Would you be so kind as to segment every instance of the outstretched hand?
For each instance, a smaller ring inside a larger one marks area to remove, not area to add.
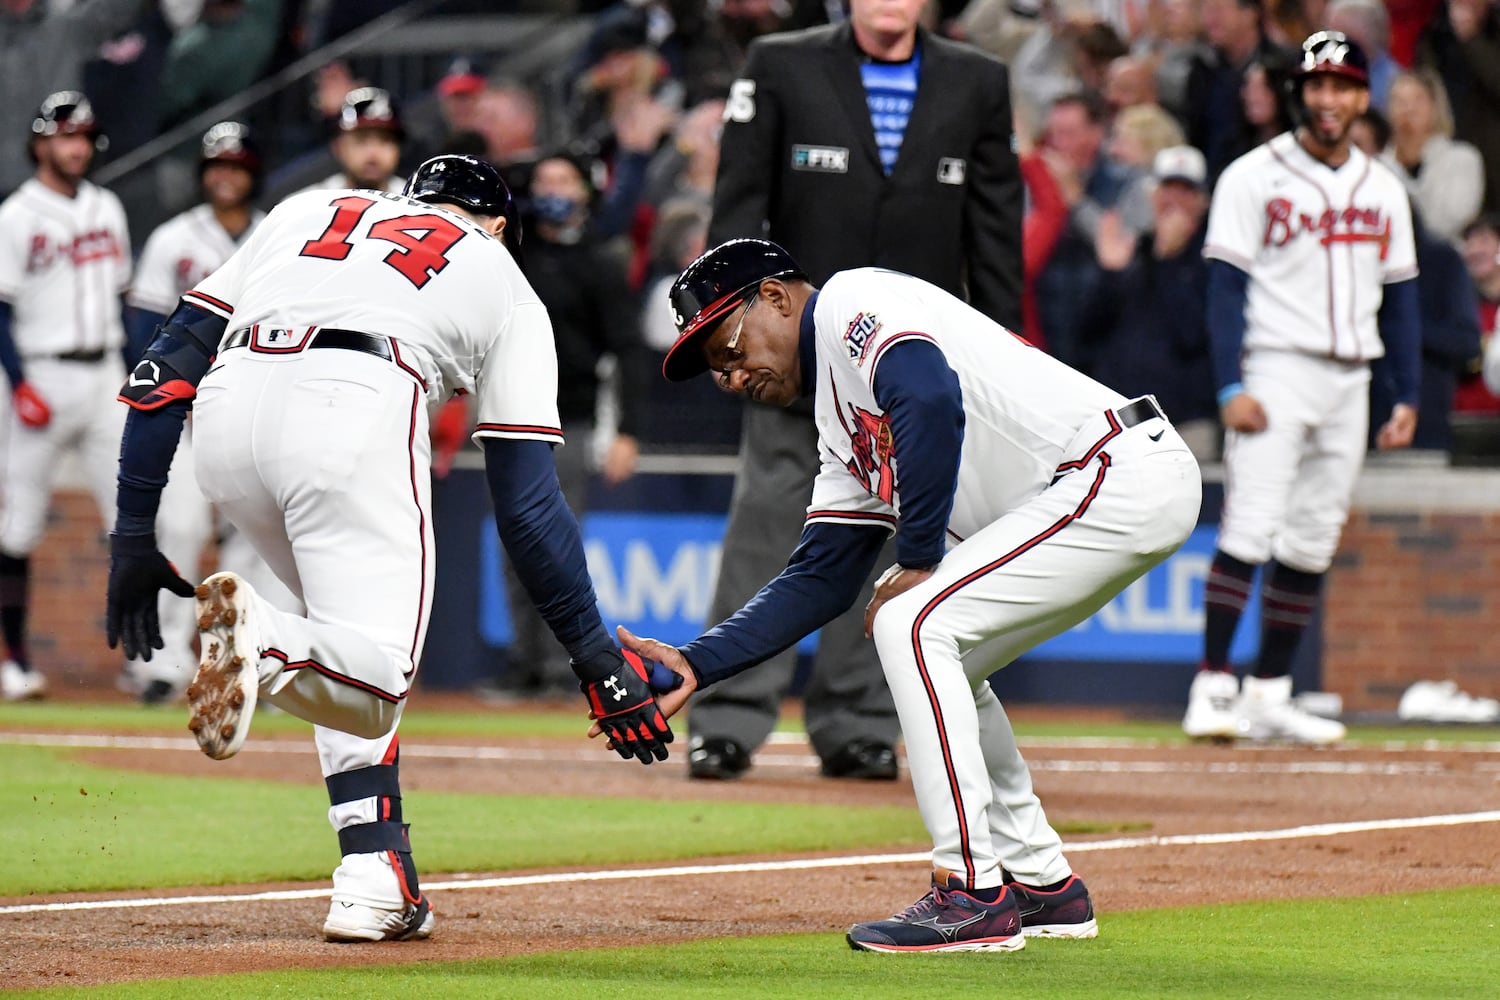
[[[681,709],[697,686],[697,680],[689,663],[677,649],[654,639],[637,637],[623,626],[617,626],[617,638],[622,648],[635,655],[649,666],[648,682],[656,697],[656,705],[664,717],[669,719]],[[595,738],[606,733],[597,719],[588,732],[589,738]]]

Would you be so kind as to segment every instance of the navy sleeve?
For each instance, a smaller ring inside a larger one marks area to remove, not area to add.
[[[898,562],[905,568],[926,569],[938,565],[944,556],[946,531],[953,506],[965,426],[962,392],[957,378],[939,347],[930,341],[912,339],[893,345],[880,359],[874,383],[875,399],[890,418],[899,478],[900,520],[896,545]]]
[[[499,535],[519,579],[549,627],[575,661],[584,661],[602,650],[615,648],[598,612],[577,522],[563,498],[549,442],[500,438],[484,438],[485,469]]]
[[[601,239],[609,239],[627,232],[633,223],[645,185],[647,167],[650,161],[650,154],[621,149],[618,153],[613,164],[614,177],[595,210],[592,226],[594,235]]]
[[[143,355],[154,337],[157,327],[166,324],[167,317],[163,314],[135,307],[127,306],[124,312],[126,342],[125,357],[127,368],[133,368]]]
[[[706,686],[743,671],[784,650],[850,608],[873,569],[887,532],[881,527],[816,522],[807,526],[786,568],[739,611],[680,649],[698,676],[700,686]]]
[[[1380,333],[1384,342],[1397,402],[1417,406],[1420,400],[1421,336],[1420,306],[1416,278],[1385,285],[1378,317]]]
[[[156,518],[161,492],[167,482],[171,464],[190,405],[189,400],[149,410],[129,409],[122,440],[117,485],[117,509],[114,534],[122,536],[154,535]]]
[[[21,361],[12,333],[12,308],[11,303],[0,301],[0,368],[5,372],[12,390],[24,381],[24,373]]]
[[[1223,260],[1208,260],[1207,319],[1210,337],[1210,349],[1215,379],[1215,387],[1221,405],[1241,387],[1241,354],[1246,326],[1245,311],[1250,275]]]

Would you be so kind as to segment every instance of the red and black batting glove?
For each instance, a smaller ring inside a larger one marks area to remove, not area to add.
[[[668,758],[667,744],[673,741],[673,733],[656,703],[647,666],[634,652],[611,648],[582,661],[573,661],[574,670],[581,678],[580,687],[588,700],[593,717],[623,760],[634,757],[646,765]]]

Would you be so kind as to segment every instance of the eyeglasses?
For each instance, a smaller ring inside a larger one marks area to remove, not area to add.
[[[740,360],[736,357],[738,343],[743,330],[743,324],[750,308],[758,298],[758,294],[752,296],[748,299],[731,336],[725,344],[724,351],[727,361]],[[718,383],[720,387],[726,390],[730,388],[729,384],[733,369],[721,369],[718,373]]]

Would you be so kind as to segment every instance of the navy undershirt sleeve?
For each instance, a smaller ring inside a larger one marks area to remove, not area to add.
[[[1418,281],[1414,278],[1384,286],[1382,303],[1378,315],[1379,331],[1384,342],[1390,373],[1394,384],[1397,402],[1417,407],[1421,393],[1421,333],[1420,304],[1417,286]]]
[[[1208,260],[1207,317],[1216,391],[1221,395],[1220,404],[1226,402],[1224,390],[1236,388],[1241,384],[1241,354],[1246,326],[1245,311],[1250,277],[1248,273],[1222,260]]]
[[[965,427],[962,392],[958,379],[939,347],[930,341],[914,339],[895,344],[881,356],[874,383],[875,399],[890,419],[899,476],[900,524],[896,541],[897,562],[905,568],[926,569],[938,565],[944,556],[946,531],[953,507]]]
[[[807,525],[787,567],[740,610],[680,649],[698,676],[700,688],[743,671],[784,650],[850,608],[873,569],[886,536],[886,529],[874,526],[817,522]]]
[[[117,509],[114,534],[122,536],[154,535],[156,518],[162,490],[166,484],[186,416],[190,410],[190,400],[181,400],[153,410],[130,409],[127,415],[121,448],[117,486]]]
[[[517,575],[545,621],[575,662],[584,660],[614,646],[598,612],[577,521],[563,498],[549,442],[503,438],[484,438],[485,469],[500,538]]]
[[[13,390],[24,381],[24,373],[21,361],[12,333],[12,305],[8,302],[0,301],[0,367],[5,373]]]

